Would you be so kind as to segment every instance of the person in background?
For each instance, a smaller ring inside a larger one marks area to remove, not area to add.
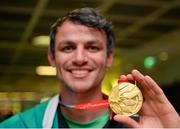
[[[88,109],[80,110],[72,108],[74,105],[100,101],[108,98],[101,91],[101,83],[107,71],[112,65],[114,54],[113,46],[114,48],[115,39],[110,22],[109,22],[96,10],[92,8],[81,8],[72,11],[56,21],[56,22],[52,27],[50,34],[50,48],[48,52],[48,59],[51,65],[56,68],[57,74],[60,84],[61,92],[50,100],[36,106],[5,121],[0,124],[0,128],[83,128],[114,128],[118,127],[147,128],[154,128],[152,127],[165,128],[169,127],[171,128],[180,127],[180,117],[168,100],[159,86],[149,76],[145,76],[137,70],[134,69],[130,74],[121,76],[120,78],[124,78],[130,81],[136,81],[143,94],[144,100],[142,107],[139,113],[139,120],[127,116],[115,115],[114,114],[113,119],[109,119],[110,113],[109,108],[102,108],[95,110]]]

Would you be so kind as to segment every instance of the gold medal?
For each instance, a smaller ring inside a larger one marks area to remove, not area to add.
[[[131,83],[127,82],[122,82],[124,83],[119,83],[118,85],[113,88],[109,96],[109,103],[111,108],[114,113],[122,115],[131,116],[137,113],[141,109],[143,101],[143,97],[141,92],[139,88],[135,85]]]

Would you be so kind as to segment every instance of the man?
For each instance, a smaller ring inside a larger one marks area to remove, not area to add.
[[[50,36],[51,36],[50,47],[48,54],[48,59],[51,65],[56,68],[58,78],[61,84],[61,91],[60,96],[56,96],[49,101],[41,104],[27,111],[17,115],[0,124],[0,127],[17,128],[65,128],[72,127],[97,128],[134,127],[176,127],[180,127],[180,118],[178,114],[165,96],[163,92],[157,84],[148,76],[144,76],[138,70],[133,70],[132,73],[126,76],[122,74],[121,78],[129,79],[129,81],[136,81],[143,94],[144,102],[142,108],[139,113],[139,121],[126,116],[115,115],[112,120],[109,120],[110,112],[109,108],[101,108],[97,110],[89,109],[85,109],[81,110],[72,108],[78,104],[82,104],[100,101],[106,99],[104,95],[101,92],[101,83],[107,70],[111,67],[113,59],[114,36],[110,24],[97,12],[91,8],[83,8],[72,11],[57,21],[52,28]]]

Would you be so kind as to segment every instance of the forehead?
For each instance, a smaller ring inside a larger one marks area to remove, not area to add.
[[[62,40],[68,39],[69,40],[82,40],[80,41],[87,40],[91,40],[89,39],[94,40],[92,39],[96,40],[99,40],[101,42],[106,42],[106,36],[105,32],[96,28],[88,27],[87,26],[76,23],[69,21],[65,21],[62,25],[57,28],[57,32],[56,35],[55,40],[61,41]]]

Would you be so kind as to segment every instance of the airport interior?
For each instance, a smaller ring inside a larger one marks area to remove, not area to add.
[[[3,116],[0,120],[1,121],[13,115],[23,111],[37,104],[47,100],[56,94],[60,93],[60,84],[56,76],[56,70],[48,64],[47,53],[49,46],[49,36],[50,28],[56,20],[72,10],[77,8],[90,7],[98,9],[113,25],[113,30],[116,36],[115,51],[115,59],[112,67],[108,72],[102,84],[102,92],[108,94],[113,86],[116,85],[118,77],[123,74],[128,75],[133,69],[137,69],[145,75],[149,75],[157,82],[179,114],[180,112],[180,93],[180,38],[180,0],[5,0],[0,2],[0,114]]]

